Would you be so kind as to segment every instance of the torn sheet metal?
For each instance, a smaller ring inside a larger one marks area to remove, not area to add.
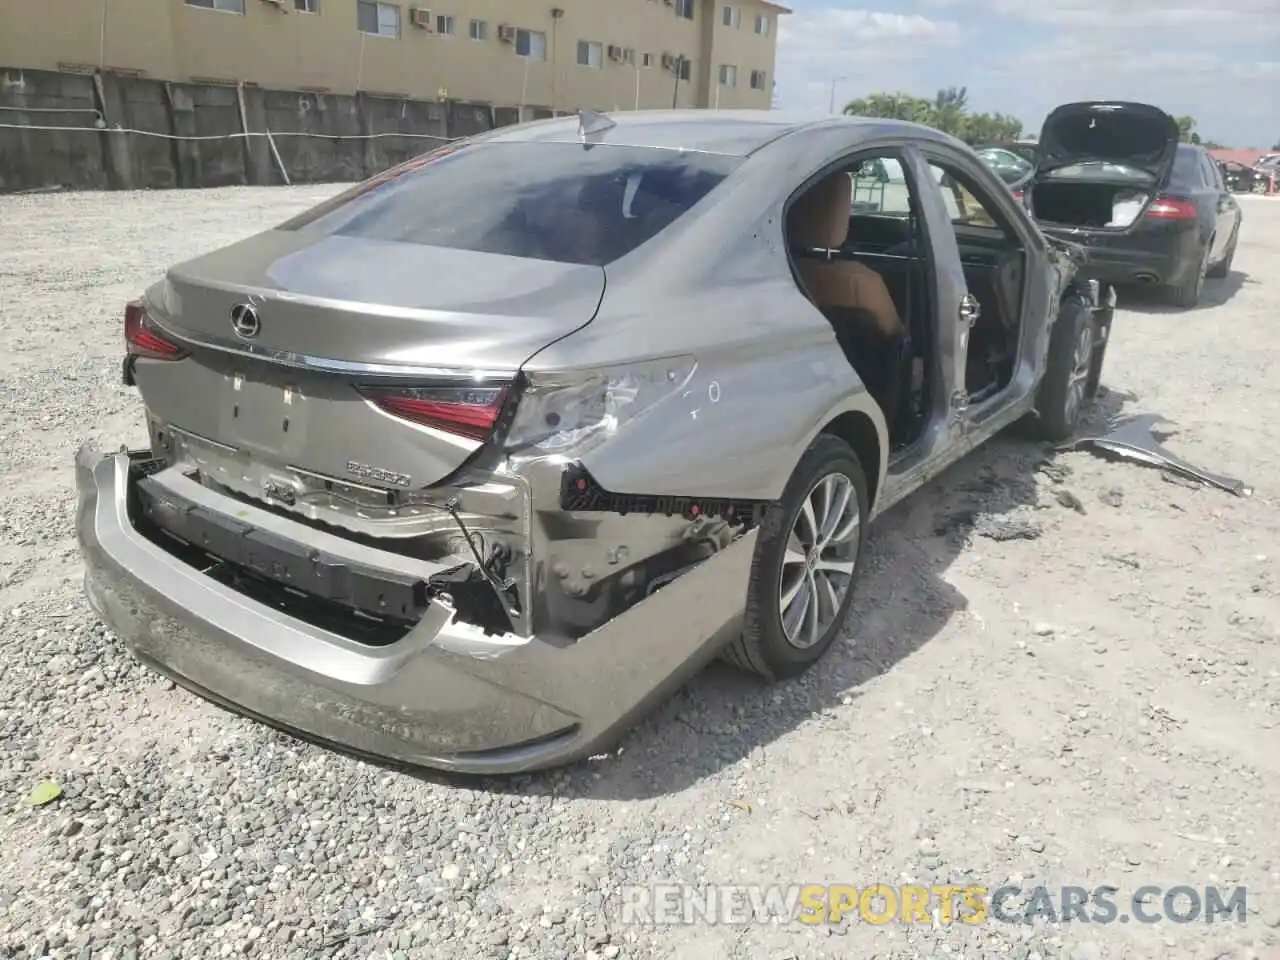
[[[1154,429],[1157,424],[1172,424],[1166,419],[1156,414],[1142,414],[1119,421],[1106,435],[1076,438],[1059,447],[1058,450],[1092,449],[1109,452],[1126,459],[1164,468],[1178,474],[1219,488],[1239,497],[1250,497],[1254,490],[1242,481],[1204,470],[1191,464],[1165,449],[1156,438]]]

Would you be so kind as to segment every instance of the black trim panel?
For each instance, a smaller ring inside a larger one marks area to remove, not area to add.
[[[689,520],[704,517],[755,526],[760,523],[771,501],[747,500],[678,496],[615,493],[602,487],[582,464],[576,463],[564,468],[561,479],[560,507],[564,511],[673,516],[682,516]]]
[[[142,518],[163,532],[222,561],[280,585],[374,617],[414,624],[422,615],[430,599],[429,583],[421,579],[352,563],[209,510],[183,498],[149,479],[141,479],[135,486]]]

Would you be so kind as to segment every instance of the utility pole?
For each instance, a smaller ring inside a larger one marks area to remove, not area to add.
[[[842,76],[830,79],[829,113],[835,114],[835,97],[837,84],[848,78]]]

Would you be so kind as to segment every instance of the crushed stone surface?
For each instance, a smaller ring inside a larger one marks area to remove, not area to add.
[[[1123,294],[1095,417],[1151,411],[1177,423],[1167,446],[1187,459],[1255,485],[1251,500],[1175,481],[1146,466],[1047,450],[1010,434],[978,451],[877,522],[849,634],[809,676],[773,688],[715,664],[634,730],[613,755],[547,774],[476,782],[397,773],[316,748],[216,708],[137,664],[86,608],[75,541],[72,455],[82,440],[133,444],[145,437],[137,395],[119,384],[123,304],[175,262],[280,222],[339,188],[315,187],[0,197],[5,253],[0,260],[0,756],[0,958],[103,958],[751,958],[949,958],[1218,960],[1280,957],[1280,389],[1280,201],[1249,197],[1233,274],[1208,284],[1201,307],[1180,313],[1138,294]],[[1247,887],[1246,922],[1058,923],[1040,912],[1025,922],[910,924],[738,924],[628,925],[619,911],[624,884],[803,883],[1112,887],[1122,912],[1139,886]],[[61,785],[60,798],[34,807],[29,793],[45,779]]]

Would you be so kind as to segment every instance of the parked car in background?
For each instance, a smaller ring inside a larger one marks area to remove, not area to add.
[[[1260,183],[1265,183],[1266,176],[1261,170],[1237,161],[1219,161],[1218,163],[1226,188],[1233,193],[1250,193],[1255,191]]]
[[[975,147],[978,156],[1016,193],[1020,193],[1035,169],[1034,160],[1005,146],[986,145]]]
[[[1229,271],[1236,247],[1242,214],[1218,167],[1203,147],[1180,143],[1176,120],[1155,106],[1137,103],[1091,102],[1060,106],[1047,117],[1040,139],[1040,159],[1027,190],[1030,209],[1045,232],[1082,244],[1088,252],[1084,275],[1112,283],[1138,283],[1164,288],[1171,303],[1188,309],[1198,304],[1206,277],[1225,277]]]
[[[140,392],[151,444],[131,452],[77,454],[78,526],[91,605],[142,660],[216,702],[319,741],[406,763],[484,773],[536,769],[598,752],[717,652],[765,678],[791,677],[815,665],[838,638],[856,591],[868,522],[1014,421],[1027,417],[1050,440],[1068,437],[1099,382],[1115,300],[1098,283],[1076,278],[1076,247],[1046,237],[996,175],[959,141],[922,125],[851,117],[796,119],[779,112],[667,111],[556,119],[489,132],[386,171],[276,228],[173,268],[125,311],[125,380]],[[960,183],[979,210],[948,204],[941,179]]]

